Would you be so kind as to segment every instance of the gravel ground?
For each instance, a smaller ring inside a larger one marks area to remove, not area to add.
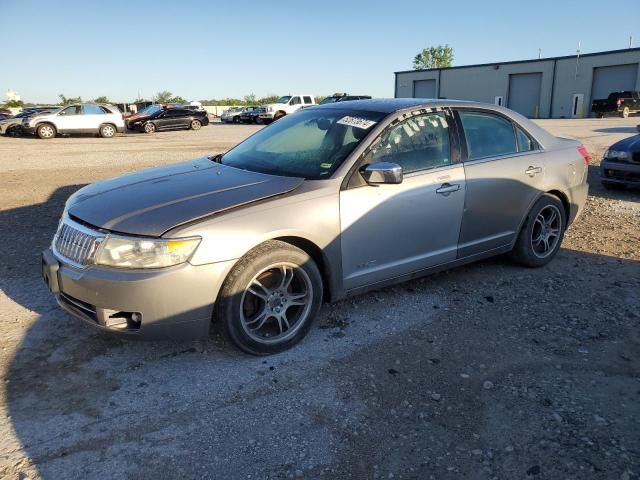
[[[501,257],[326,306],[310,335],[295,349],[269,358],[246,357],[213,335],[207,345],[123,341],[99,334],[59,311],[39,279],[39,252],[49,243],[66,197],[85,183],[134,170],[223,151],[260,127],[212,125],[199,131],[120,136],[114,139],[60,138],[51,141],[0,138],[0,238],[9,251],[0,266],[0,478],[36,478],[262,478],[568,479],[632,479],[640,476],[640,193],[631,191],[609,192],[599,186],[597,164],[606,146],[633,133],[637,119],[539,121],[554,134],[582,139],[592,155],[591,192],[585,213],[569,231],[557,258],[546,268],[533,270],[516,267]]]

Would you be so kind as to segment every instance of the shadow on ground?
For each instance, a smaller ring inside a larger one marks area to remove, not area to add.
[[[626,471],[638,471],[640,452],[637,378],[640,374],[639,306],[640,266],[639,262],[563,249],[548,267],[534,270],[518,268],[498,258],[326,306],[311,334],[296,349],[263,359],[242,355],[214,337],[202,352],[192,344],[124,341],[93,332],[58,309],[39,278],[37,253],[49,243],[65,199],[77,186],[58,190],[48,203],[2,213],[0,235],[5,244],[17,245],[28,267],[13,259],[2,272],[3,291],[18,304],[39,314],[23,336],[5,375],[6,401],[12,427],[29,461],[7,461],[4,473],[19,475],[30,473],[53,479],[66,477],[111,478],[371,478],[393,474],[398,478],[523,478],[541,473],[547,478],[619,477]]]

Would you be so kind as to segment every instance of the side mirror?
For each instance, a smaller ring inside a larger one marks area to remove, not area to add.
[[[382,162],[374,164],[367,165],[361,173],[365,181],[370,184],[400,184],[403,180],[403,176],[402,167],[395,163]]]

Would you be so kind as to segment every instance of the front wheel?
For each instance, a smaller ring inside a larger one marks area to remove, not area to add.
[[[522,265],[530,267],[541,267],[550,262],[557,253],[561,244],[566,226],[564,207],[558,198],[549,194],[544,194],[533,206],[521,230],[511,254],[512,259]]]
[[[193,130],[198,130],[200,129],[202,125],[200,121],[198,120],[193,120],[192,122],[191,120],[190,128]]]
[[[285,116],[285,113],[281,112],[277,112],[274,116],[273,121],[277,121],[279,119]]]
[[[144,125],[144,132],[148,134],[151,134],[155,132],[156,130],[156,125],[150,122]]]
[[[320,272],[313,259],[302,250],[281,241],[267,241],[249,252],[238,262],[225,281],[218,300],[216,310],[216,318],[223,334],[241,349],[255,355],[265,355],[279,352],[291,347],[300,341],[308,332],[321,306],[323,286]]]
[[[39,138],[44,139],[50,139],[55,137],[57,133],[56,129],[53,125],[46,123],[48,124],[42,124],[38,126],[36,132]]]

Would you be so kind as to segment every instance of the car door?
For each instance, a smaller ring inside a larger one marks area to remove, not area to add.
[[[396,163],[402,167],[404,178],[401,184],[364,185],[343,189],[340,194],[341,242],[344,287],[348,290],[375,283],[448,262],[456,259],[459,234],[464,205],[465,188],[464,167],[455,160],[458,150],[449,126],[452,120],[447,111],[419,114],[391,124],[382,134],[362,160],[362,165],[384,162]]]
[[[81,130],[82,118],[82,105],[72,105],[61,110],[56,116],[55,124],[56,128],[59,132],[72,132]]]
[[[521,126],[497,112],[474,109],[458,109],[456,113],[463,137],[466,190],[465,211],[461,227],[459,251],[460,258],[485,252],[508,245],[515,239],[524,218],[531,206],[542,190],[544,181],[544,164],[539,145]]]
[[[291,108],[291,113],[292,113],[298,110],[302,105],[301,99],[300,96],[295,96],[293,97],[292,97],[289,103],[289,104]]]
[[[156,130],[162,130],[170,128],[171,123],[174,119],[168,113],[171,112],[171,109],[167,109],[161,111],[154,115],[153,122],[156,126]]]
[[[98,105],[94,104],[85,104],[82,109],[82,113],[81,128],[87,131],[98,131],[99,127],[105,119],[106,115],[104,111]]]

